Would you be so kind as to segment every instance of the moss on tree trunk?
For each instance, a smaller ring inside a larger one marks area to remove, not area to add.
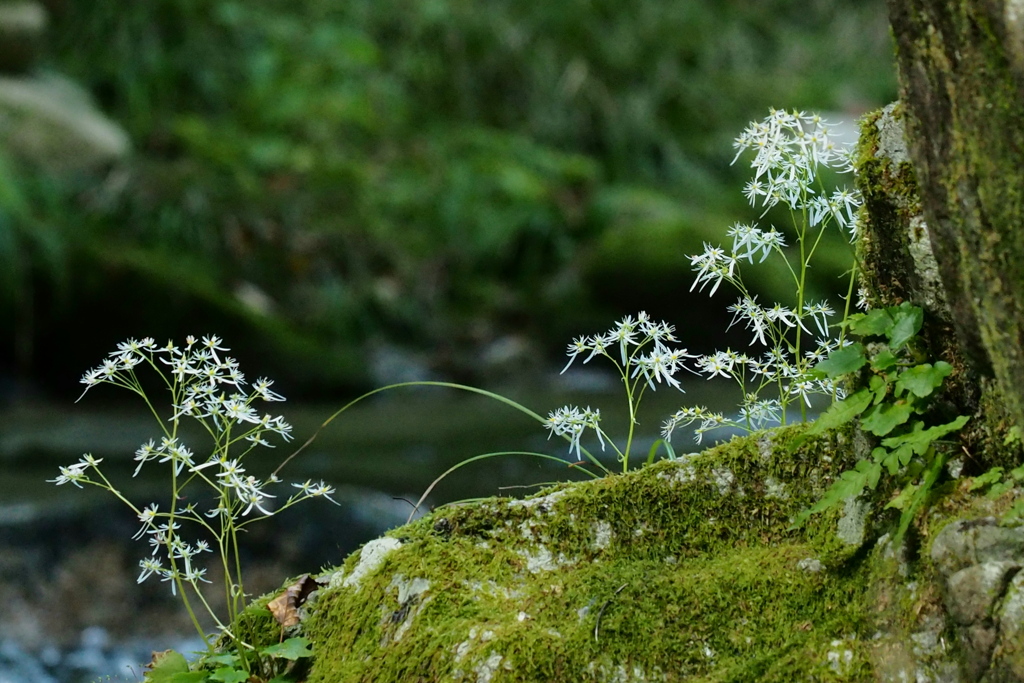
[[[992,0],[889,0],[890,18],[897,45],[897,57],[909,151],[919,182],[922,209],[962,350],[976,373],[996,376],[1010,415],[1019,424],[1024,416],[1024,194],[1024,11],[1019,2]]]

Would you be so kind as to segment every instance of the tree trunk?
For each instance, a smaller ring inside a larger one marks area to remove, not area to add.
[[[1024,425],[1024,198],[1024,5],[1014,0],[888,0],[896,50],[908,150],[919,185],[922,212],[962,353],[977,379],[994,375],[1011,421]]]

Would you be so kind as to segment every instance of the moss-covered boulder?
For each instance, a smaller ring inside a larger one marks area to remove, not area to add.
[[[302,608],[303,620],[295,629],[312,640],[315,655],[308,681],[468,681],[964,681],[964,652],[943,602],[943,574],[927,552],[893,551],[883,532],[886,519],[878,502],[860,501],[839,512],[815,518],[805,530],[791,530],[791,517],[810,503],[841,469],[849,466],[856,444],[842,434],[807,442],[791,454],[789,444],[801,427],[736,440],[701,454],[590,482],[556,486],[524,500],[498,499],[445,508],[370,543],[318,579],[322,586]],[[253,604],[241,619],[240,631],[255,642],[276,642],[283,634],[265,607],[268,597]],[[920,521],[920,537],[969,511],[968,498]]]

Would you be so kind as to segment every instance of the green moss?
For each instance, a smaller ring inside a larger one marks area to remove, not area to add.
[[[925,214],[936,223],[934,236],[944,263],[944,281],[951,295],[959,335],[975,368],[998,379],[1007,409],[1017,423],[1024,422],[1024,351],[1020,343],[1024,329],[1024,240],[1019,227],[1024,220],[1024,184],[1021,179],[1024,144],[1024,108],[1020,107],[1021,65],[1008,33],[1016,30],[1011,15],[992,11],[983,3],[964,1],[929,5],[927,11],[908,5],[893,15],[893,31],[899,47],[898,59],[914,161],[921,175]]]
[[[816,564],[818,548],[802,533],[789,530],[791,516],[811,503],[836,473],[850,464],[847,438],[835,435],[810,441],[789,455],[788,444],[804,430],[799,426],[734,441],[687,460],[660,463],[637,472],[553,488],[523,501],[496,499],[442,510],[390,534],[392,548],[370,572],[358,570],[364,554],[352,555],[310,607],[304,630],[318,652],[309,681],[502,680],[554,681],[627,680],[785,681],[812,676],[820,680],[870,680],[869,650],[862,640],[868,621],[864,606],[865,572],[847,570],[841,579]],[[815,539],[835,520],[822,518],[812,525]]]

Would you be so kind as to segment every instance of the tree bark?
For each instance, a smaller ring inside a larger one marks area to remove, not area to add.
[[[977,376],[995,375],[1009,415],[1018,424],[1024,424],[1024,215],[1024,4],[1016,0],[888,0],[891,24],[896,43],[897,62],[909,154],[918,180],[922,211],[962,353]]]

